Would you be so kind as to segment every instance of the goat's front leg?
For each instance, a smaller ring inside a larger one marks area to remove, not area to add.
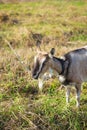
[[[68,104],[70,101],[70,87],[68,85],[66,88],[66,103]]]
[[[45,73],[44,75],[40,77],[38,81],[39,91],[41,93],[43,88],[44,82],[47,81],[50,77],[51,79],[50,75],[47,74],[49,73]]]
[[[76,103],[77,101],[76,106],[79,107],[80,105],[80,101],[81,89],[81,84],[77,84],[76,87]]]
[[[43,86],[44,82],[43,79],[40,79],[38,80],[39,92],[42,93]]]
[[[42,93],[43,86],[45,81],[49,79],[49,77],[46,72],[43,76],[40,76],[42,77],[38,79],[39,92]]]

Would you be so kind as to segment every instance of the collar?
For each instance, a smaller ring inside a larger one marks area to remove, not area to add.
[[[65,61],[60,61],[61,67],[62,65],[62,70],[60,74],[59,72],[59,75],[63,75],[65,70]]]
[[[59,75],[63,75],[65,70],[65,61],[66,60],[55,57],[53,57],[54,61],[56,61],[60,62],[62,69],[61,73],[59,73]]]
[[[61,62],[62,61],[60,61],[62,68],[62,70],[60,74],[58,75],[62,75],[67,76],[68,75],[70,63],[69,60],[65,60]]]

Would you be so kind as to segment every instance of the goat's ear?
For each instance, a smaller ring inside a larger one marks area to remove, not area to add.
[[[53,48],[50,50],[50,54],[53,55],[54,55],[55,51],[55,48]]]
[[[52,58],[55,52],[55,49],[53,48],[50,50],[49,57]]]

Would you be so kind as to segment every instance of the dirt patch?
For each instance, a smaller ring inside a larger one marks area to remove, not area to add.
[[[0,16],[0,22],[7,22],[9,19],[9,15],[5,13],[1,13]]]

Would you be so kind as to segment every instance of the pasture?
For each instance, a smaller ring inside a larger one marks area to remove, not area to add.
[[[42,50],[49,52],[53,46],[56,50],[56,56],[61,56],[69,51],[73,50],[80,47],[87,45],[87,0],[75,0],[77,1],[72,0],[68,1],[69,0],[35,0],[30,2],[16,3],[0,4],[0,130],[87,130],[87,83],[83,83],[83,88],[81,96],[81,104],[78,110],[75,105],[76,104],[75,97],[75,90],[72,88],[71,101],[69,106],[66,105],[65,96],[65,89],[59,90],[61,84],[56,77],[50,79],[44,83],[43,94],[38,93],[38,83],[36,80],[32,79],[31,74],[24,70],[24,66],[20,64],[20,63],[12,51],[9,47],[6,41],[10,43],[17,54],[28,68],[32,68],[33,60],[36,54],[37,46],[41,45],[40,46]]]

